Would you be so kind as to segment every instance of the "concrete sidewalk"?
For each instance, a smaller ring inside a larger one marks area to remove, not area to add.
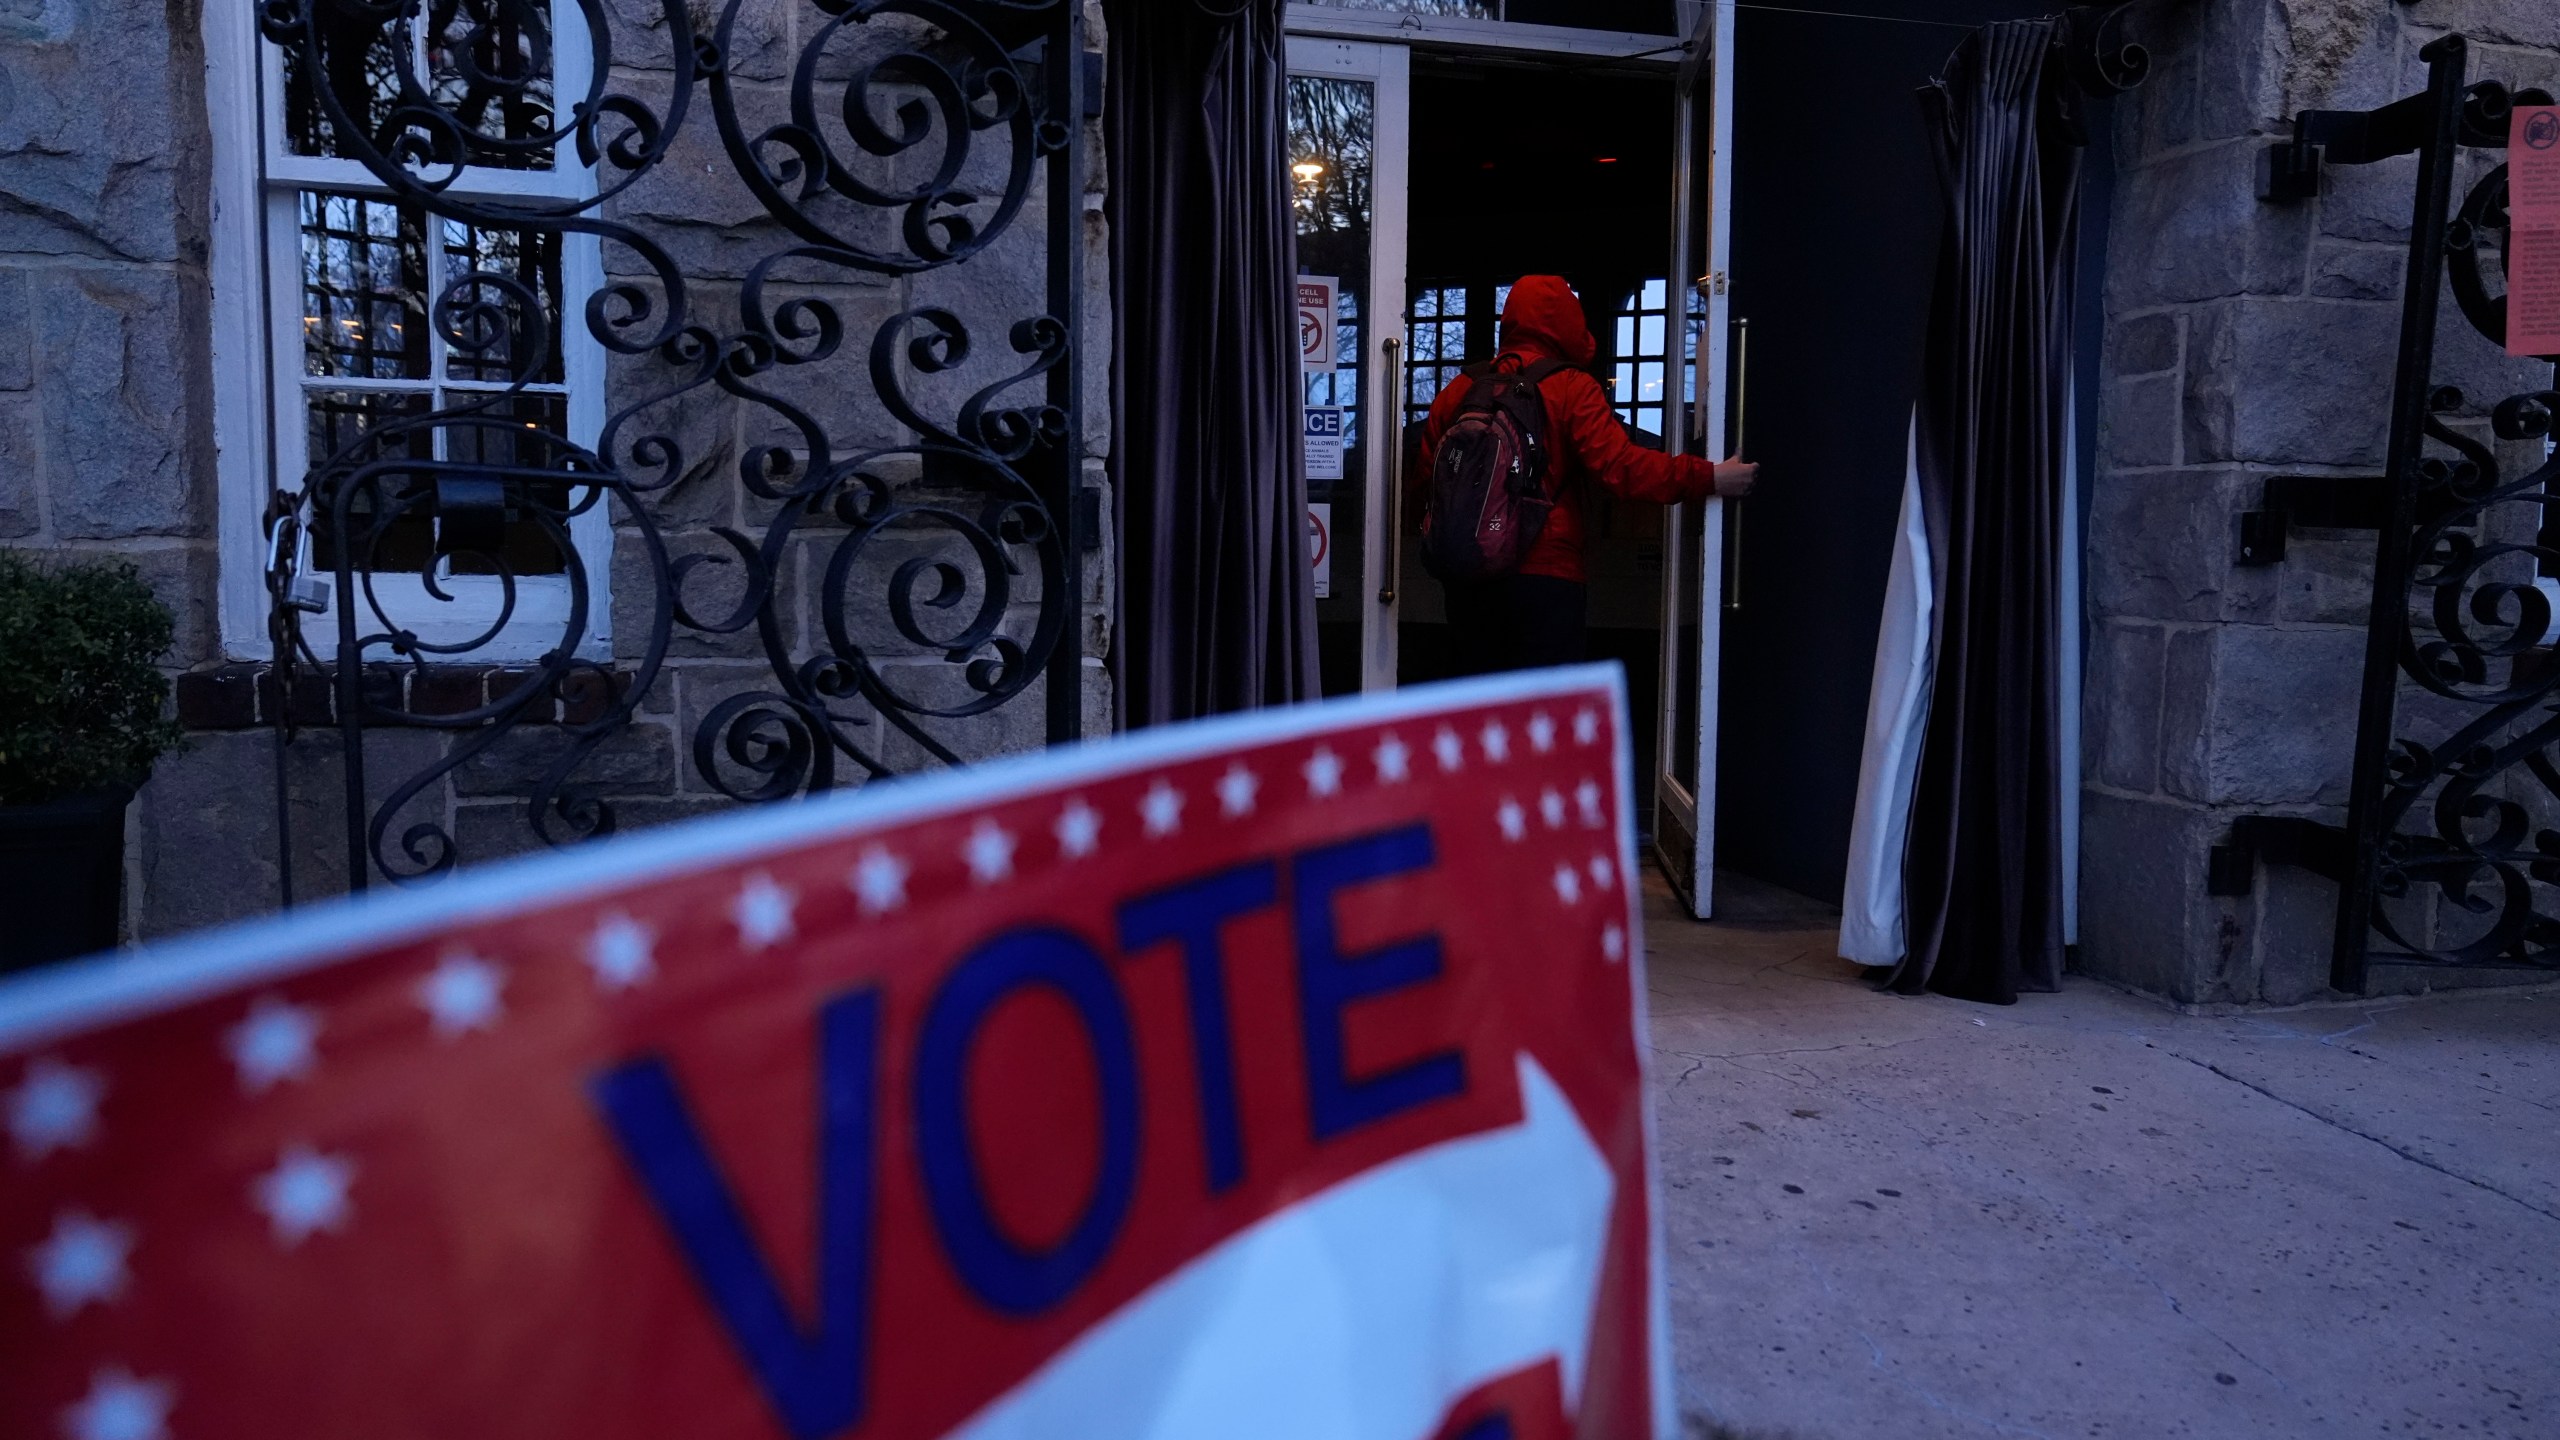
[[[1822,1440],[2006,1437],[2560,1437],[2560,992],[2451,997],[2229,1017],[2189,1017],[2087,981],[2004,1008],[1877,994],[1833,950],[1835,917],[1817,906],[1736,880],[1710,926],[1680,919],[1657,880],[1648,902],[1652,1028],[1680,1394],[1695,1433]]]

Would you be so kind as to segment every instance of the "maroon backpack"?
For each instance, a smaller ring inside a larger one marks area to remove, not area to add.
[[[1516,361],[1474,365],[1461,372],[1469,385],[1436,450],[1423,523],[1423,560],[1432,574],[1446,582],[1508,575],[1521,567],[1556,502],[1547,485],[1550,457],[1547,411],[1537,387],[1564,364],[1548,358],[1522,368]]]

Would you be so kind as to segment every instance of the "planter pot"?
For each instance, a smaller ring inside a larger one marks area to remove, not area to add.
[[[118,944],[122,903],[124,812],[133,792],[115,789],[36,805],[0,806],[0,973],[106,950]]]

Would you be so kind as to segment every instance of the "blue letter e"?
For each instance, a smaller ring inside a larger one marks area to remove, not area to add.
[[[864,990],[829,1003],[820,1013],[817,1322],[813,1333],[798,1324],[750,1230],[732,1188],[720,1174],[663,1058],[633,1060],[596,1078],[591,1089],[629,1161],[671,1230],[700,1284],[773,1407],[796,1440],[823,1440],[852,1426],[864,1414],[871,1218],[873,1209],[873,1103],[878,993]]]

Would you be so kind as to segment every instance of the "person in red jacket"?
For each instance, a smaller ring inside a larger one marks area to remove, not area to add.
[[[1557,502],[1517,572],[1485,580],[1444,584],[1460,669],[1469,673],[1571,663],[1583,657],[1587,588],[1583,559],[1583,493],[1593,484],[1621,497],[1664,505],[1747,494],[1757,479],[1757,466],[1737,459],[1719,462],[1643,448],[1629,435],[1600,383],[1587,371],[1597,350],[1575,291],[1559,276],[1531,274],[1513,285],[1501,315],[1498,358],[1527,365],[1551,358],[1564,363],[1537,387],[1546,412],[1550,453],[1548,485]],[[1436,396],[1421,436],[1418,477],[1431,475],[1439,441],[1455,418],[1471,380],[1461,375]]]

